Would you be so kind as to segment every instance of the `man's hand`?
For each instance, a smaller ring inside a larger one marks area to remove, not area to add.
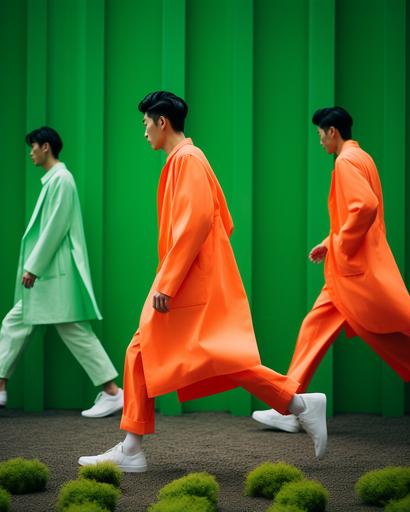
[[[169,301],[170,297],[160,292],[156,292],[153,297],[153,305],[154,309],[161,313],[165,313],[169,312]]]
[[[25,288],[32,288],[37,277],[37,276],[27,271],[23,274],[22,281],[22,283]]]
[[[309,254],[309,259],[314,263],[320,263],[325,257],[327,253],[327,248],[325,245],[319,244],[312,249]]]

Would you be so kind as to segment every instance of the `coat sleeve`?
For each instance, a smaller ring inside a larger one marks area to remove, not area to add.
[[[347,207],[348,213],[347,217],[337,234],[335,242],[343,253],[347,256],[353,256],[361,246],[366,235],[376,218],[378,206],[378,200],[369,183],[356,167],[348,159],[338,159],[336,162],[335,174],[336,180],[337,195],[341,195],[341,199]]]
[[[51,187],[49,199],[51,208],[51,212],[47,220],[33,249],[27,259],[24,265],[25,270],[39,277],[43,275],[56,253],[62,241],[70,228],[74,201],[74,189],[72,184],[68,179],[61,178]]]
[[[165,257],[159,273],[157,285],[157,291],[172,297],[176,295],[190,268],[212,228],[214,212],[214,207],[211,189],[206,172],[201,163],[194,155],[183,155],[179,164],[172,203],[171,214],[172,246]]]

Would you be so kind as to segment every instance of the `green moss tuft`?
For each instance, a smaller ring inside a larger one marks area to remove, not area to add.
[[[363,475],[357,482],[355,486],[355,491],[363,503],[378,506],[382,506],[393,500],[401,499],[410,493],[410,467],[385,467],[385,468],[368,472]]]
[[[107,508],[105,508],[101,507],[98,503],[89,501],[88,501],[78,504],[73,504],[64,509],[64,512],[109,512]]]
[[[219,494],[219,486],[214,476],[213,476],[205,472],[200,473],[191,473],[179,479],[177,479],[164,486],[159,492],[158,499],[161,500],[165,498],[179,497],[185,495],[192,495],[206,498],[215,505],[217,503]]]
[[[83,479],[70,481],[63,485],[60,491],[56,507],[58,512],[63,512],[69,505],[76,504],[83,504],[86,502],[94,502],[100,505],[100,507],[107,509],[114,512],[117,501],[121,494],[119,490],[110,484],[100,483],[93,480]]]
[[[191,496],[186,495],[184,496],[179,496],[163,499],[149,507],[147,512],[216,512],[216,505],[204,497],[195,496],[191,495]]]
[[[49,474],[49,470],[48,467],[37,459],[30,460],[19,457],[0,463],[0,486],[4,488],[12,494],[22,494],[35,492],[44,490],[46,486]]]
[[[325,511],[329,496],[327,491],[323,485],[320,482],[312,480],[302,480],[285,484],[276,496],[275,503],[286,505],[294,505],[307,512],[321,512]]]
[[[97,481],[98,482],[110,484],[116,487],[120,487],[121,482],[123,474],[117,465],[111,462],[104,462],[100,463],[95,464],[97,465],[84,466],[79,469],[79,478],[84,478]]]
[[[250,471],[246,477],[244,494],[248,496],[261,496],[272,500],[285,483],[302,480],[304,477],[303,473],[296,467],[280,461],[276,463],[267,462]]]
[[[10,508],[11,498],[10,494],[5,489],[1,488],[0,489],[0,512],[9,512]]]
[[[387,512],[409,512],[410,510],[410,494],[405,497],[401,499],[396,501],[392,501],[385,507],[384,511]]]

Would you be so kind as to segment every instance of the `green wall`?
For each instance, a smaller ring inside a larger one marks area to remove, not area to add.
[[[323,285],[323,269],[307,262],[308,251],[328,234],[327,198],[332,160],[320,147],[310,116],[316,108],[337,104],[345,106],[355,118],[354,137],[375,157],[383,183],[389,241],[404,276],[410,278],[410,209],[406,201],[410,194],[410,129],[410,61],[409,8],[404,0],[153,0],[149,2],[125,0],[0,0],[0,52],[2,71],[0,102],[3,124],[0,145],[4,158],[0,191],[1,271],[0,317],[12,307],[19,241],[39,191],[41,172],[32,166],[24,142],[24,133],[47,122],[61,133],[65,146],[61,156],[75,176],[80,193],[94,285],[105,320],[93,324],[117,367],[122,372],[125,350],[138,325],[139,314],[156,268],[156,187],[164,156],[153,152],[144,139],[137,103],[149,91],[166,87],[187,98],[190,109],[186,132],[206,153],[225,190],[236,225],[233,243],[253,312],[254,323],[263,362],[281,372],[287,371],[300,323]],[[347,340],[342,336],[326,356],[310,387],[328,393],[330,412],[365,412],[399,416],[410,409],[410,391],[360,339]],[[32,410],[85,407],[97,392],[52,329],[38,328],[9,386],[11,406]],[[158,409],[167,414],[198,410],[226,410],[243,415],[263,405],[240,389],[180,406],[174,393],[158,399]]]

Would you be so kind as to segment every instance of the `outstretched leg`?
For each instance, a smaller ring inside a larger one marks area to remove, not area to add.
[[[331,301],[325,285],[312,309],[305,318],[301,326],[291,363],[288,372],[288,377],[299,382],[298,393],[305,391],[317,368],[329,348],[339,334],[345,321],[342,315],[335,307]],[[298,432],[300,428],[300,423],[294,415],[284,415],[280,409],[275,408],[270,410],[254,411],[252,418],[269,427],[290,432]]]
[[[88,456],[80,457],[79,465],[93,465],[99,462],[110,461],[116,463],[123,472],[143,472],[147,470],[147,465],[144,453],[142,449],[142,435],[154,433],[155,423],[154,399],[148,397],[142,361],[139,332],[135,334],[127,350],[125,362],[124,379],[124,408],[120,428],[127,432],[125,439],[111,449],[104,453],[96,456]]]

